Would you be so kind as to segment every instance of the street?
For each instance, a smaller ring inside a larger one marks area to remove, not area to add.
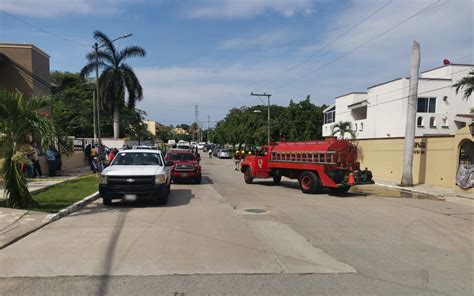
[[[226,295],[450,295],[472,295],[474,272],[473,206],[431,199],[416,199],[409,196],[391,197],[395,193],[373,187],[337,195],[326,193],[313,195],[303,194],[295,180],[283,179],[281,185],[275,186],[271,180],[255,180],[255,184],[244,184],[242,173],[234,171],[232,160],[208,159],[206,155],[202,160],[203,184],[173,184],[169,204],[163,208],[144,202],[122,204],[116,201],[109,207],[103,206],[100,199],[71,215],[48,225],[0,251],[0,290],[2,295]]]

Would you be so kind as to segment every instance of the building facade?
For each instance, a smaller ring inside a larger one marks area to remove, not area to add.
[[[452,86],[472,70],[474,65],[449,64],[441,67],[422,72],[419,78],[414,156],[413,161],[413,183],[457,188],[456,181],[457,172],[461,164],[470,166],[474,165],[474,113],[470,113],[474,107],[474,97],[463,98],[462,90],[457,94]],[[358,147],[358,159],[363,167],[367,167],[372,170],[375,178],[385,179],[400,182],[403,171],[404,140],[407,117],[409,78],[400,78],[369,87],[366,92],[354,92],[337,97],[334,104],[324,110],[323,136],[332,136],[335,123],[342,121],[349,121],[356,136],[355,141]],[[474,180],[471,179],[471,186],[474,186]],[[466,189],[472,192],[474,188]]]
[[[343,121],[348,121],[352,123],[352,128],[355,132],[357,139],[392,138],[404,137],[405,133],[409,85],[409,78],[400,78],[368,87],[367,92],[355,92],[337,97],[334,104],[324,110],[323,136],[331,136],[336,122]],[[461,90],[457,95],[452,85],[467,75],[474,65],[465,65],[452,64],[422,72],[419,80],[417,114],[416,136],[447,135],[453,135],[472,121],[464,116],[474,107],[474,101],[472,97],[465,99]]]
[[[11,91],[19,91],[27,98],[34,96],[46,95],[50,94],[50,77],[49,56],[39,48],[31,44],[12,44],[0,43],[0,89]]]

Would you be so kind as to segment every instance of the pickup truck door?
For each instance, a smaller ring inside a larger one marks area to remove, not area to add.
[[[268,147],[263,147],[258,151],[256,159],[257,160],[256,167],[256,176],[265,178],[268,177],[269,173],[268,163],[269,159],[269,154]]]
[[[162,154],[164,153],[160,153],[161,155],[162,162],[164,166],[164,171],[166,175],[167,183],[168,184],[172,183],[171,182],[171,167],[165,165],[166,161],[167,161],[164,155]]]

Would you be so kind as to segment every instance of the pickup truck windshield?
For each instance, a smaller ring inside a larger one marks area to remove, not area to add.
[[[112,165],[155,165],[162,166],[162,162],[160,157],[158,153],[135,152],[130,152],[126,153],[118,153],[113,162]]]
[[[183,153],[176,153],[174,154],[170,154],[170,159],[173,161],[190,161],[195,160],[195,156],[193,154]]]

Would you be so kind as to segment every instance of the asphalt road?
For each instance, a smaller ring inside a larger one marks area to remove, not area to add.
[[[242,174],[233,170],[232,161],[203,158],[204,177],[202,185],[173,184],[169,206],[157,207],[145,202],[128,204],[116,203],[110,207],[103,207],[99,200],[76,213],[53,223],[10,246],[0,252],[0,295],[289,295],[472,295],[474,278],[473,207],[438,200],[416,199],[390,191],[369,187],[359,193],[306,195],[301,192],[294,181],[284,180],[279,187],[264,179],[249,186],[243,182]]]

